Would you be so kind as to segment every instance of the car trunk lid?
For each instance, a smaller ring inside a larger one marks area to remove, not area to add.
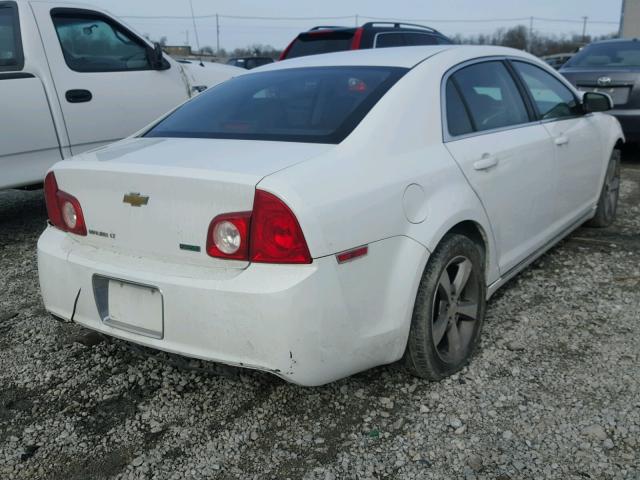
[[[560,71],[577,89],[584,91],[592,91],[604,93],[610,95],[614,102],[615,108],[625,107],[631,99],[640,76],[640,69],[632,72],[628,69],[621,70],[609,69],[588,69],[568,68]]]
[[[136,257],[151,257],[167,261],[197,265],[223,266],[227,268],[245,268],[248,263],[243,261],[213,259],[205,251],[207,231],[212,218],[224,213],[252,211],[255,187],[261,179],[270,174],[319,155],[333,147],[333,145],[229,140],[142,138],[127,140],[58,164],[55,171],[59,187],[79,200],[86,221],[88,233],[86,237],[73,236],[78,242]]]

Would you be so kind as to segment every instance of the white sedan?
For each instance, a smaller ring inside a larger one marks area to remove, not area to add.
[[[169,352],[268,371],[301,385],[323,384],[378,365],[404,359],[412,373],[436,381],[464,367],[478,345],[487,299],[502,285],[583,222],[606,227],[615,216],[619,184],[619,146],[624,139],[616,118],[598,112],[611,108],[610,98],[598,93],[581,94],[543,62],[523,52],[505,48],[446,45],[382,49],[312,56],[275,63],[221,84],[181,106],[134,137],[54,165],[44,184],[50,224],[38,241],[40,284],[47,311],[105,334]]]

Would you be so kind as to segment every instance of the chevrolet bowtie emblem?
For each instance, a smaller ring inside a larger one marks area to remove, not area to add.
[[[134,207],[139,207],[148,204],[149,198],[148,196],[144,196],[137,193],[130,193],[124,195],[123,199],[123,203],[127,203]]]

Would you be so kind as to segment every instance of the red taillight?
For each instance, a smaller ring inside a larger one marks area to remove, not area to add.
[[[270,263],[285,263],[290,264],[311,263],[312,261],[303,232],[295,216],[285,203],[273,194],[260,190],[256,190],[251,228],[250,255],[251,262]]]
[[[242,260],[248,260],[249,252],[249,227],[251,219],[251,212],[241,212],[221,215],[213,219],[209,227],[206,246],[207,252],[210,256],[218,258]]]
[[[359,27],[361,28],[357,28],[354,34],[351,45],[351,50],[356,50],[360,49],[363,32],[363,28]]]
[[[82,236],[86,236],[87,232],[83,214],[79,201],[71,195],[63,191],[59,190],[55,176],[53,172],[49,172],[45,178],[44,189],[47,212],[51,224],[61,230]]]
[[[303,232],[295,216],[285,203],[273,194],[260,190],[256,190],[252,212],[245,212],[226,214],[214,218],[209,227],[207,241],[207,252],[210,256],[218,258],[242,260],[260,263],[304,264],[312,261]]]

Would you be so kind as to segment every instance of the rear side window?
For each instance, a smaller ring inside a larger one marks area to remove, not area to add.
[[[580,114],[580,107],[573,93],[557,79],[540,68],[530,64],[516,61],[512,64],[523,80],[535,104],[539,114],[542,119],[553,119],[574,116]]]
[[[298,36],[287,53],[286,58],[290,58],[341,51],[345,51],[350,49],[354,34],[352,31],[327,31],[320,30],[312,32],[305,33]]]
[[[435,45],[438,43],[435,37],[432,35],[421,33],[416,33],[406,32],[404,34],[406,45],[412,46],[427,45]]]
[[[97,14],[54,11],[52,15],[54,25],[67,65],[73,70],[79,72],[109,72],[145,70],[151,69],[151,64],[148,57],[148,48],[131,33],[127,31],[122,27]]]
[[[455,136],[467,134],[474,131],[468,113],[460,96],[457,88],[452,79],[449,79],[446,86],[446,110],[448,130],[450,135]]]
[[[452,77],[459,88],[461,96],[468,107],[473,125],[477,131],[482,131],[511,126],[529,122],[529,116],[523,99],[513,79],[504,64],[499,61],[491,61],[476,64],[463,68],[455,73]]]
[[[375,48],[382,48],[393,47],[406,46],[405,41],[403,33],[391,32],[389,33],[381,33],[377,35],[375,42]]]
[[[435,36],[423,33],[415,32],[386,32],[384,33],[379,33],[376,38],[375,45],[376,48],[407,46],[436,45],[438,42]]]
[[[180,107],[150,130],[145,136],[152,137],[173,137],[263,140],[320,143],[339,143],[348,136],[379,100],[408,70],[401,68],[377,67],[314,67],[280,70],[242,75],[208,90]]]
[[[5,71],[17,71],[22,69],[24,65],[20,34],[17,5],[13,2],[0,2],[0,72]]]

